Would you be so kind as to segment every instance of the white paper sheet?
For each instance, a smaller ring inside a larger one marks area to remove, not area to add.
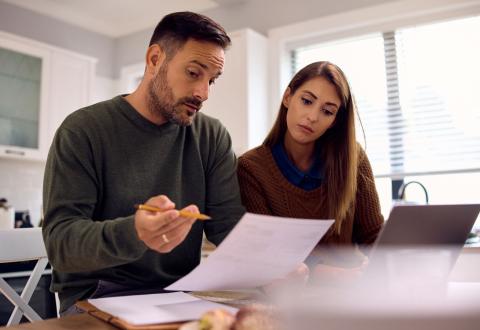
[[[285,218],[246,213],[237,225],[214,252],[203,262],[191,272],[165,289],[170,290],[193,291],[220,290],[230,290],[252,288],[267,284],[276,279],[282,278],[295,269],[308,255],[333,223],[333,220],[320,220]]]
[[[143,325],[167,323],[194,320],[199,319],[203,313],[209,310],[217,308],[225,309],[235,314],[238,309],[231,307],[211,302],[197,298],[182,292],[176,292],[172,293],[167,293],[138,295],[104,298],[90,299],[87,301],[101,310],[126,321],[133,325]]]

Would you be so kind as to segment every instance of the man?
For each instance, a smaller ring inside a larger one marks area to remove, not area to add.
[[[222,27],[207,17],[189,12],[180,12],[165,16],[156,27],[146,54],[146,67],[142,82],[133,94],[120,96],[76,111],[65,120],[57,132],[49,153],[44,177],[44,207],[45,217],[43,234],[50,262],[53,268],[52,289],[58,292],[61,303],[60,311],[64,314],[75,312],[74,302],[82,299],[162,288],[184,276],[199,264],[203,231],[213,244],[219,244],[234,226],[243,213],[235,171],[236,160],[231,148],[231,140],[226,130],[218,121],[198,112],[208,97],[210,87],[221,74],[224,66],[224,52],[231,41]],[[196,213],[201,212],[211,216],[212,220],[202,221],[180,216],[176,208]],[[142,203],[161,208],[161,212],[135,211],[134,204]]]

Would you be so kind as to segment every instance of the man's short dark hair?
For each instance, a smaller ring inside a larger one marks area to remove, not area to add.
[[[193,39],[197,41],[211,42],[225,49],[232,43],[223,27],[211,19],[203,15],[191,12],[177,12],[165,16],[157,25],[151,38],[149,46],[155,44],[159,44],[166,53],[167,59],[171,59],[176,53],[189,39]]]

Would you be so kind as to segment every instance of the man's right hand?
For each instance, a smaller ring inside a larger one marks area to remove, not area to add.
[[[159,208],[166,211],[158,212],[154,212],[143,210],[138,210],[135,214],[135,227],[138,237],[151,249],[161,253],[167,253],[171,251],[181,243],[188,234],[193,224],[197,220],[193,218],[181,217],[175,208],[175,204],[165,195],[161,195],[150,198],[145,204]],[[189,205],[182,210],[195,213],[199,213],[198,207],[194,205]]]

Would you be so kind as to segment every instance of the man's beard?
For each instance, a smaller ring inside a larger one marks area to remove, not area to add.
[[[188,103],[196,106],[199,111],[203,103],[194,97],[185,97],[175,101],[172,89],[168,86],[167,79],[168,64],[164,63],[160,68],[159,72],[152,80],[149,85],[148,92],[149,96],[148,101],[148,106],[150,112],[161,116],[170,122],[182,126],[188,126],[192,124],[194,114],[179,107],[185,103]]]

